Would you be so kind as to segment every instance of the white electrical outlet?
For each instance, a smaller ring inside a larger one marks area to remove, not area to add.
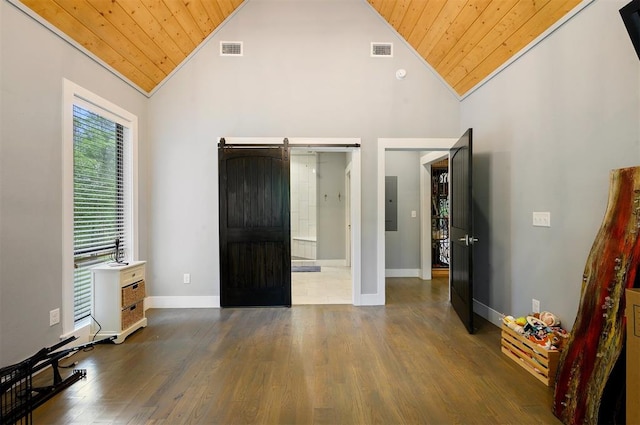
[[[536,299],[532,299],[532,312],[535,313],[539,313],[540,311],[540,301]]]
[[[60,310],[58,307],[57,309],[51,310],[50,313],[50,326],[54,326],[54,325],[59,323],[60,321]]]
[[[183,283],[185,284],[189,284],[191,281],[190,275],[189,273],[185,273],[183,276]]]
[[[532,221],[533,226],[538,227],[551,227],[550,220],[550,212],[533,212]]]

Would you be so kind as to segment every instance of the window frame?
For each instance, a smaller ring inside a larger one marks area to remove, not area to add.
[[[124,149],[129,150],[130,160],[130,170],[125,169],[124,173],[130,187],[129,194],[125,202],[132,206],[126,230],[130,241],[130,250],[127,254],[127,261],[138,260],[138,117],[113,103],[66,79],[63,79],[63,111],[62,115],[63,143],[62,168],[63,172],[62,190],[63,194],[62,235],[63,243],[62,262],[62,337],[75,335],[81,338],[89,336],[90,319],[74,323],[74,253],[73,243],[74,225],[73,221],[74,213],[74,182],[73,111],[74,104],[82,107],[120,124],[127,128],[128,137],[125,141]]]

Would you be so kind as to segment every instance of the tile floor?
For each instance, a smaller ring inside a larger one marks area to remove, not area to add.
[[[352,293],[351,270],[349,267],[344,267],[322,266],[320,272],[296,272],[292,273],[292,305],[319,304],[352,304]]]

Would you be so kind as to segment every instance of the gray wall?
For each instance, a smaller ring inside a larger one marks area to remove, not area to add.
[[[218,272],[213,264],[218,255],[218,225],[214,218],[218,207],[217,189],[216,136],[329,137],[362,137],[362,293],[376,293],[376,212],[377,137],[452,137],[459,133],[459,101],[363,0],[253,0],[248,2],[149,100],[151,209],[153,213],[150,218],[152,294],[158,296],[187,295],[191,296],[218,295]],[[369,58],[371,41],[394,41],[394,58]],[[219,57],[220,40],[244,42],[244,57]],[[409,74],[403,82],[395,79],[395,70],[405,68]],[[192,274],[191,285],[182,284],[182,275],[185,271]]]
[[[139,118],[140,158],[140,255],[143,259],[147,254],[146,201],[146,168],[148,153],[146,149],[146,97],[141,94],[4,0],[0,2],[1,113],[0,126],[0,262],[0,366],[19,361],[43,347],[57,342],[62,332],[61,324],[49,328],[49,311],[62,306],[62,90],[64,77],[136,114]]]
[[[498,312],[520,315],[531,311],[531,298],[540,299],[542,309],[556,312],[569,327],[574,321],[579,301],[583,268],[605,212],[611,169],[639,165],[639,86],[640,64],[617,11],[628,1],[596,1],[513,64],[462,102],[462,129],[473,126],[475,133],[474,180],[476,200],[476,232],[480,240],[476,248],[476,298]],[[532,228],[532,211],[551,211],[551,228]]]
[[[609,169],[639,164],[640,64],[628,39],[617,11],[627,1],[597,1],[460,103],[450,91],[371,9],[364,0],[250,0],[149,100],[4,0],[0,1],[0,364],[12,363],[57,340],[62,328],[48,326],[48,311],[62,305],[61,258],[62,222],[61,115],[62,80],[63,76],[138,115],[140,122],[140,257],[150,260],[149,287],[151,295],[216,295],[217,275],[213,260],[218,256],[216,164],[216,136],[362,137],[362,292],[375,293],[376,273],[377,174],[376,141],[378,137],[454,137],[470,126],[475,129],[476,228],[481,241],[476,250],[476,298],[495,312],[522,314],[529,311],[532,297],[540,299],[542,308],[556,312],[569,324],[573,322],[578,302],[582,270],[606,207]],[[245,57],[224,59],[217,55],[219,40],[244,40]],[[370,41],[394,41],[393,59],[369,58]],[[531,227],[531,211],[551,211],[551,229]],[[398,67],[409,71],[404,82],[393,78]],[[182,273],[192,272],[192,284],[182,285]]]
[[[420,152],[404,151],[387,151],[385,159],[385,175],[398,177],[397,207],[398,217],[398,231],[385,231],[385,269],[420,269],[420,176],[419,172],[420,162]],[[416,211],[416,218],[411,218],[411,211]]]
[[[346,206],[345,197],[345,180],[346,152],[318,152],[317,193],[318,216],[317,249],[317,259],[331,260],[336,259],[345,259]]]

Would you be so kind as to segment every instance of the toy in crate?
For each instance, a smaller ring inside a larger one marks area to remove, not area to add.
[[[503,320],[501,338],[501,351],[546,385],[550,386],[554,384],[560,353],[568,339],[568,333],[560,327],[560,320],[553,314],[549,312],[542,312],[530,316],[515,318],[511,316],[505,316]]]

